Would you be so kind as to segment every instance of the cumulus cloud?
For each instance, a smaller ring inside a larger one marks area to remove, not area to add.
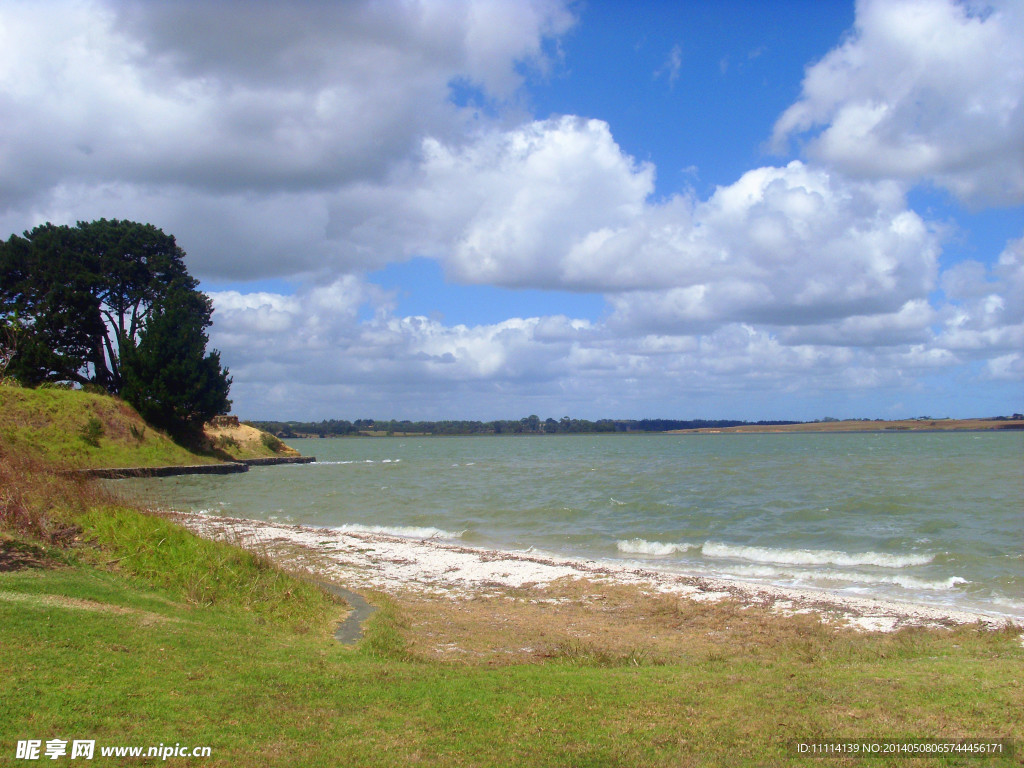
[[[569,412],[590,417],[618,413],[649,414],[652,404],[707,402],[731,404],[731,414],[760,419],[774,398],[800,391],[802,398],[857,397],[869,391],[913,387],[918,380],[975,359],[985,361],[984,377],[1011,381],[1024,375],[1020,361],[1021,329],[996,325],[986,330],[984,317],[940,327],[942,312],[917,299],[890,314],[844,318],[841,322],[798,327],[727,321],[699,330],[656,333],[639,329],[626,333],[610,322],[556,316],[518,317],[480,325],[448,325],[435,318],[396,315],[390,294],[361,279],[351,277],[294,294],[213,292],[216,311],[211,343],[222,351],[235,376],[235,392],[251,415],[322,418],[326,404],[336,403],[334,414],[352,411],[346,399],[355,395],[363,416],[375,412],[401,418],[505,417],[528,412]],[[967,344],[964,333],[980,323],[979,329]]]
[[[607,293],[624,323],[659,326],[746,319],[808,323],[831,317],[895,311],[908,301],[926,295],[935,282],[939,239],[931,226],[907,207],[901,186],[889,181],[858,181],[796,161],[785,166],[754,169],[702,201],[688,194],[652,202],[654,169],[624,154],[603,121],[564,117],[486,133],[473,144],[453,147],[432,139],[424,141],[421,165],[401,184],[365,185],[340,198],[331,220],[347,251],[403,258],[419,253],[432,255],[443,263],[449,278],[464,283]],[[389,210],[393,215],[374,219],[366,209]]]
[[[627,325],[665,329],[743,320],[803,324],[847,316],[891,312],[926,294],[934,284],[939,243],[936,233],[915,213],[907,209],[901,191],[889,182],[856,182],[795,161],[784,167],[767,167],[748,172],[734,184],[718,188],[706,202],[680,198],[649,207],[628,226],[586,237],[567,255],[564,274],[581,283],[624,291],[610,297],[618,321]]]
[[[859,0],[854,32],[845,42],[806,70],[801,98],[784,112],[775,125],[772,144],[780,151],[794,136],[805,140],[807,155],[853,176],[864,178],[894,178],[914,182],[925,180],[945,188],[969,205],[1018,205],[1024,202],[1024,45],[1024,7],[1016,0],[998,0],[982,3],[947,0]]]
[[[942,283],[948,302],[943,308],[944,319],[937,343],[965,357],[979,359],[998,356],[1002,361],[992,370],[1000,370],[999,378],[1006,378],[1020,366],[1010,364],[1024,347],[1024,237],[1009,242],[991,270],[977,262],[963,262],[944,272]]]
[[[521,81],[521,66],[542,66],[544,39],[565,32],[575,20],[560,1],[536,0],[511,5],[493,0],[400,3],[307,3],[299,8],[262,0],[233,4],[198,2],[166,3],[85,1],[77,3],[13,3],[0,8],[0,180],[0,211],[14,218],[51,213],[61,195],[86,203],[91,189],[115,184],[124,203],[140,192],[173,197],[178,189],[209,196],[295,195],[322,192],[366,179],[379,179],[409,158],[426,135],[457,141],[475,121],[472,110],[457,107],[449,97],[453,82],[467,82],[495,100],[511,97]]]

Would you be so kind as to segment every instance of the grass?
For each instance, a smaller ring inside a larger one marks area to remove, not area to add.
[[[215,463],[219,461],[299,455],[274,436],[246,425],[223,428],[206,427],[207,446],[197,452],[177,444],[162,432],[145,423],[129,405],[116,397],[77,390],[44,387],[31,389],[0,383],[0,438],[10,449],[43,462],[70,468],[148,467]]]
[[[731,604],[692,603],[630,589],[571,582],[460,601],[400,595],[366,595],[379,609],[368,622],[365,639],[353,649],[334,642],[330,633],[345,611],[328,596],[261,556],[198,538],[159,516],[130,509],[97,490],[36,468],[0,451],[5,496],[0,497],[0,565],[0,650],[0,754],[11,760],[18,739],[94,738],[98,745],[209,745],[213,757],[167,764],[339,766],[657,766],[818,764],[792,753],[793,740],[821,738],[1013,737],[1024,748],[1022,649],[1017,631],[909,630],[885,636],[834,631],[803,615],[787,619]],[[1022,764],[1012,761],[918,758],[877,764],[914,766]],[[47,537],[44,532],[69,529],[75,536]],[[828,765],[851,765],[854,761],[835,757]]]
[[[881,657],[862,647],[816,663],[786,652],[768,663],[755,663],[729,652],[695,663],[652,666],[580,664],[577,658],[553,658],[544,663],[464,666],[425,661],[409,655],[399,611],[375,613],[368,638],[358,650],[346,650],[317,633],[300,634],[224,607],[198,607],[118,575],[82,567],[10,574],[0,579],[0,592],[60,596],[67,602],[31,603],[0,599],[5,639],[0,656],[8,696],[0,706],[0,748],[11,749],[18,738],[80,735],[105,744],[179,743],[212,746],[210,765],[559,765],[727,765],[792,763],[791,740],[822,737],[1019,736],[1020,689],[1011,682],[1021,662],[1010,636],[968,630],[923,644],[916,637],[896,639]],[[95,611],[94,605],[116,606],[119,611]],[[938,761],[912,760],[907,765],[933,765]]]
[[[207,463],[215,462],[216,458],[199,456],[174,443],[169,437],[146,424],[129,405],[116,398],[82,391],[51,388],[30,389],[0,384],[0,438],[10,449],[42,461],[71,468],[156,466]]]

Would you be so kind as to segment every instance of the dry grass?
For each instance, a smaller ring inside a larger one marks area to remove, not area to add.
[[[410,653],[420,658],[467,664],[503,665],[561,659],[602,666],[696,663],[717,659],[726,647],[732,656],[741,655],[754,659],[770,655],[783,645],[791,648],[812,642],[817,649],[854,633],[824,625],[817,616],[804,615],[783,617],[765,607],[726,600],[711,603],[645,590],[635,586],[566,579],[544,586],[509,590],[496,594],[449,600],[410,594],[395,596],[396,610],[405,628]]]
[[[99,485],[62,476],[51,466],[34,458],[8,451],[0,442],[0,532],[11,536],[60,545],[72,539],[80,531],[73,518],[92,505],[109,502],[109,497]]]

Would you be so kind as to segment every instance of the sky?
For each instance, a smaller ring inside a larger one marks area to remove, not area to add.
[[[113,218],[151,223],[174,235],[215,308],[209,341],[233,376],[233,411],[245,419],[501,419],[526,417],[795,419],[992,416],[1024,409],[1024,0],[831,0],[646,2],[542,0],[417,0],[279,3],[274,0],[0,0],[0,238],[40,225]]]

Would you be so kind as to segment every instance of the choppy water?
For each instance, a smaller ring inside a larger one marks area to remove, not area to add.
[[[119,487],[166,506],[260,519],[452,539],[471,545],[641,563],[648,567],[948,605],[1024,617],[1024,433],[993,433],[666,436],[662,435],[352,439],[289,441],[304,454],[318,456],[316,464],[254,468],[247,474],[119,481]]]

